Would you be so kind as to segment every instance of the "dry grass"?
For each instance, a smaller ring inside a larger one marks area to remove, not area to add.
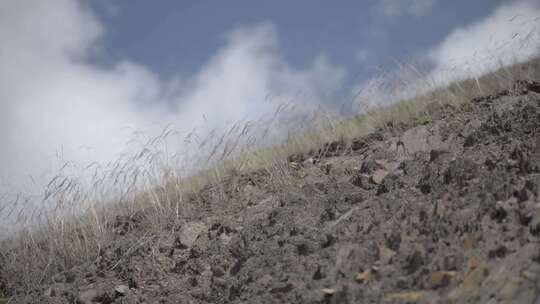
[[[66,271],[77,265],[96,259],[101,249],[113,238],[115,225],[120,217],[138,217],[149,233],[163,230],[167,224],[191,216],[203,201],[198,195],[200,190],[211,185],[216,189],[215,198],[225,197],[222,181],[231,171],[249,172],[263,169],[273,187],[279,188],[290,183],[292,173],[287,157],[292,154],[312,150],[316,151],[326,143],[334,141],[347,141],[366,135],[375,130],[401,124],[427,124],[431,122],[431,113],[438,107],[445,105],[458,106],[476,97],[508,89],[519,79],[540,79],[540,60],[533,60],[526,63],[504,68],[479,78],[469,79],[440,88],[433,84],[427,84],[416,97],[396,102],[388,106],[366,108],[359,116],[341,117],[322,111],[296,117],[293,124],[289,124],[286,138],[276,137],[271,132],[282,123],[280,117],[290,117],[292,109],[285,106],[278,109],[273,117],[261,123],[247,122],[235,125],[222,134],[212,132],[202,139],[192,132],[184,140],[192,146],[191,153],[179,155],[165,153],[168,138],[176,135],[173,129],[165,128],[161,134],[151,139],[137,139],[141,149],[132,155],[125,155],[113,163],[102,165],[95,163],[83,168],[67,163],[48,185],[39,208],[24,208],[32,198],[19,197],[0,213],[12,217],[17,217],[18,232],[2,242],[0,248],[0,291],[23,293],[51,280],[55,274]],[[84,179],[72,172],[83,172]],[[145,235],[137,242],[145,242]]]

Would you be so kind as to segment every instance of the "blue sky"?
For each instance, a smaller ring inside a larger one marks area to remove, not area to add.
[[[0,189],[18,189],[32,177],[32,185],[44,181],[68,160],[85,165],[96,161],[103,164],[113,161],[122,153],[133,151],[128,144],[136,131],[157,135],[169,123],[180,135],[169,147],[171,151],[186,152],[185,136],[194,132],[201,138],[227,130],[236,122],[258,122],[273,115],[281,104],[295,105],[295,111],[288,114],[290,120],[322,107],[331,111],[345,102],[351,102],[349,114],[356,114],[366,107],[381,104],[425,88],[426,83],[442,84],[465,77],[476,76],[499,67],[536,56],[540,50],[540,5],[534,0],[477,0],[473,1],[413,0],[345,1],[270,1],[233,0],[229,1],[117,0],[8,0],[0,2],[0,144]],[[390,95],[381,85],[388,75],[407,82],[409,87],[398,87],[399,96]],[[422,75],[412,77],[399,68],[400,63],[412,63],[421,67]],[[189,158],[202,152],[196,149]]]
[[[164,0],[155,1],[133,0],[98,0],[91,3],[106,27],[105,50],[101,60],[115,61],[125,58],[144,64],[164,75],[188,75],[196,72],[219,49],[224,45],[224,33],[239,27],[251,27],[266,21],[274,25],[279,36],[281,52],[289,64],[298,67],[306,66],[317,56],[324,53],[332,63],[348,67],[351,72],[368,76],[374,66],[387,64],[393,60],[410,60],[425,57],[425,52],[439,43],[456,28],[468,25],[487,16],[505,0],[450,1],[431,0],[423,1],[382,1],[378,0],[364,1],[349,0],[337,2],[316,0],[280,1],[257,1],[243,0],[221,1],[186,1]]]

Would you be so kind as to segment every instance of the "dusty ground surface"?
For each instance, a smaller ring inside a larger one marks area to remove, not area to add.
[[[118,218],[118,234],[96,261],[57,275],[52,283],[27,295],[19,295],[14,303],[539,303],[540,285],[540,85],[536,83],[518,83],[514,89],[474,100],[460,107],[446,106],[435,111],[431,120],[423,124],[393,125],[347,144],[339,142],[328,144],[320,150],[289,157],[289,169],[295,177],[286,185],[274,187],[267,182],[269,177],[265,171],[242,174],[231,173],[220,187],[225,190],[226,197],[217,196],[218,189],[210,186],[193,198],[200,206],[194,217],[169,224],[166,231],[156,234],[147,232],[137,218]]]

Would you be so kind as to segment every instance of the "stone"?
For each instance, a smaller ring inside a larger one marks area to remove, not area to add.
[[[391,162],[384,160],[376,160],[375,162],[379,165],[384,169],[390,172],[396,171],[399,167],[401,163],[402,162]]]
[[[267,219],[269,213],[273,211],[275,208],[279,207],[279,201],[273,195],[263,200],[253,206],[247,208],[246,213],[246,219],[251,220],[249,221],[263,220]]]
[[[271,282],[273,281],[273,277],[269,274],[265,274],[265,275],[261,277],[258,281],[258,283],[265,287],[270,286]]]
[[[371,181],[376,184],[379,185],[381,184],[384,179],[388,174],[388,171],[387,171],[383,169],[378,169],[374,171],[371,177]]]
[[[180,240],[181,244],[187,247],[192,247],[199,236],[200,235],[204,232],[208,230],[208,228],[205,223],[199,222],[193,222],[185,225],[182,229],[179,238],[179,242]]]
[[[224,233],[222,233],[219,237],[220,240],[222,245],[225,246],[227,246],[231,241],[233,237],[231,235]]]
[[[50,287],[45,290],[44,295],[46,297],[54,297],[56,296],[58,292],[57,291],[54,287]]]
[[[128,293],[129,291],[129,287],[126,285],[119,285],[115,287],[115,291],[117,294],[122,296]]]
[[[378,251],[379,263],[383,265],[386,264],[390,263],[392,259],[397,253],[394,251],[390,249],[385,246],[382,245],[378,247]]]
[[[79,304],[90,304],[94,303],[95,299],[98,298],[99,294],[99,291],[96,289],[89,289],[79,293],[78,297],[77,295],[76,303]]]
[[[317,162],[316,161],[313,157],[310,157],[304,161],[303,162],[304,165],[313,165]]]
[[[413,155],[417,152],[428,152],[434,149],[440,149],[444,147],[444,145],[439,134],[438,128],[431,129],[426,126],[419,126],[410,129],[405,132],[401,138],[401,142],[406,150],[407,154]],[[397,151],[397,145],[396,148]]]

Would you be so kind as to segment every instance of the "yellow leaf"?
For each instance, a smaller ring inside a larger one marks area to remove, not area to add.
[[[369,279],[370,275],[370,271],[366,271],[359,273],[355,276],[355,280],[358,282],[362,283],[366,283]]]
[[[391,294],[386,297],[387,300],[392,301],[398,300],[403,301],[419,301],[424,296],[424,292],[404,292],[402,293],[397,293]]]

